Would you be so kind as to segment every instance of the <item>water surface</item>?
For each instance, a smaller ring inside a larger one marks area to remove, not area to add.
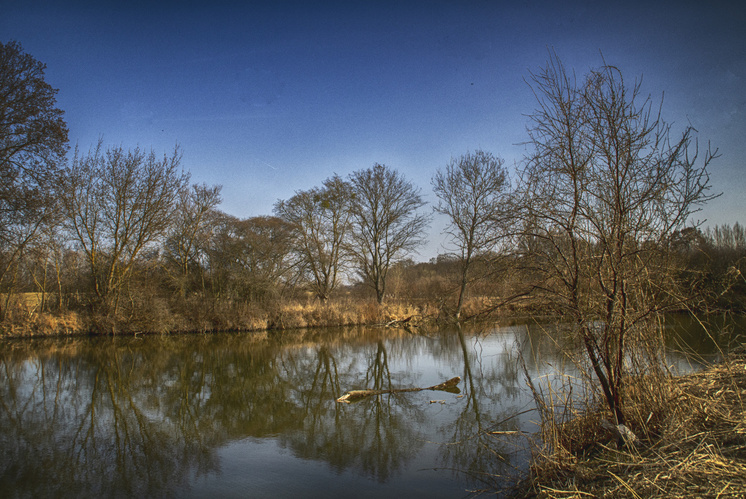
[[[527,465],[526,434],[536,431],[533,401],[517,358],[523,353],[530,376],[537,382],[549,379],[565,368],[551,337],[541,333],[544,328],[520,326],[498,328],[494,326],[418,334],[383,328],[360,328],[302,331],[297,332],[55,339],[11,341],[0,346],[0,497],[382,497],[465,497],[472,491],[505,486]],[[431,386],[460,375],[459,393],[425,391],[372,396],[350,405],[334,401],[349,389],[387,389]]]
[[[357,328],[255,335],[235,334],[93,338],[9,342],[0,350],[0,497],[88,496],[125,497],[304,497],[405,495],[409,497],[461,497],[525,465],[523,436],[488,434],[487,430],[514,431],[531,424],[526,416],[512,417],[532,404],[516,362],[517,339],[526,328],[513,328],[419,334],[381,328]],[[381,389],[431,386],[460,375],[460,393],[426,391],[373,396],[348,405],[334,400],[349,389]]]

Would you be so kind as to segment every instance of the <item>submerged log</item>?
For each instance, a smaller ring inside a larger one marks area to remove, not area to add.
[[[341,403],[350,403],[369,396],[393,393],[414,392],[429,390],[446,391],[452,393],[461,393],[457,385],[462,379],[458,376],[437,385],[424,388],[406,388],[398,389],[376,390],[370,390],[366,389],[360,390],[352,390],[335,400]]]

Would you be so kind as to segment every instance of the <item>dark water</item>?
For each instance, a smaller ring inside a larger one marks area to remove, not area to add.
[[[527,464],[525,432],[536,431],[532,400],[517,361],[522,348],[532,378],[550,377],[560,362],[552,359],[552,345],[539,333],[524,326],[463,331],[452,330],[420,335],[380,328],[294,332],[271,335],[237,334],[95,338],[10,342],[0,345],[0,497],[465,497],[471,491],[504,486]],[[349,389],[381,389],[431,386],[460,375],[459,393],[427,391],[372,396],[350,405],[334,401]],[[542,348],[541,362],[531,362]]]
[[[511,417],[532,405],[516,362],[517,342],[526,330],[525,326],[500,330],[463,332],[450,331],[421,335],[378,328],[285,333],[262,339],[252,334],[193,335],[174,337],[104,338],[9,342],[0,351],[0,497],[376,497],[387,495],[414,497],[461,497],[486,485],[505,482],[514,469],[525,467],[525,436],[487,433],[483,430],[509,431],[530,428],[529,415]],[[461,376],[460,393],[429,391],[374,396],[352,404],[335,403],[335,399],[348,390],[431,386],[456,376]]]

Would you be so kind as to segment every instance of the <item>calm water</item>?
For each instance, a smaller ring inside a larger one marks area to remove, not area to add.
[[[236,334],[95,338],[9,342],[0,346],[0,497],[381,497],[465,497],[470,491],[503,484],[526,465],[525,436],[490,432],[535,431],[535,414],[524,412],[534,406],[517,362],[519,349],[538,348],[541,342],[524,326],[460,331],[453,330],[424,335],[377,328],[280,333],[274,335]],[[460,375],[459,393],[428,391],[373,396],[352,404],[335,403],[335,399],[350,389],[381,389],[431,386]],[[550,373],[549,355],[536,364],[530,351],[524,351],[532,378]]]

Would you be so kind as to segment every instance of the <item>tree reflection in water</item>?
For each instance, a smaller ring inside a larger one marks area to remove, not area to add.
[[[465,402],[456,418],[445,426],[445,431],[450,437],[450,443],[444,446],[443,458],[449,467],[467,475],[490,490],[499,490],[514,477],[521,462],[513,463],[513,456],[525,452],[525,441],[520,432],[519,420],[515,416],[525,408],[525,398],[520,397],[520,380],[513,349],[509,343],[501,349],[491,349],[493,358],[482,358],[482,346],[479,335],[471,336],[468,341],[464,331],[459,329],[456,334],[462,358]],[[503,336],[499,338],[509,342],[514,341],[512,336]]]
[[[61,348],[42,348],[34,357],[23,351],[3,352],[0,380],[0,437],[4,451],[1,464],[0,496],[98,495],[116,496],[162,495],[186,483],[188,469],[211,472],[216,467],[211,436],[185,424],[181,431],[154,414],[153,408],[143,402],[152,396],[152,388],[158,385],[148,381],[149,356],[131,352],[112,344],[80,349],[78,344],[67,343]]]
[[[451,468],[484,480],[512,458],[505,442],[489,433],[496,421],[507,420],[499,429],[518,429],[517,422],[508,418],[526,403],[512,354],[513,334],[479,336],[459,331],[442,332],[428,336],[356,327],[348,330],[284,333],[265,338],[247,334],[160,336],[137,338],[88,338],[7,343],[0,348],[0,446],[0,496],[99,495],[114,497],[186,495],[195,480],[217,480],[229,468],[220,456],[223,449],[236,444],[244,452],[253,452],[252,441],[273,441],[290,452],[291,458],[326,463],[328,470],[318,480],[332,480],[352,472],[351,481],[362,487],[367,483],[406,483],[421,468]],[[336,398],[350,388],[386,389],[432,385],[457,375],[462,377],[463,396],[438,392],[439,403],[430,403],[433,391],[373,396],[351,405],[334,403]],[[441,488],[445,472],[429,472],[423,480]],[[468,485],[462,474],[449,479],[462,490]],[[261,468],[230,479],[261,475]],[[275,494],[281,494],[283,484],[273,484]]]

